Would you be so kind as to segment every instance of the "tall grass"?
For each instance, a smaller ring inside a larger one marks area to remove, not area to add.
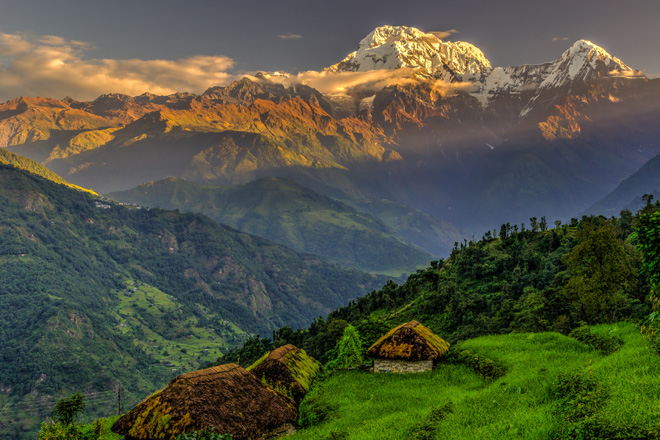
[[[651,352],[636,326],[626,323],[596,327],[592,330],[598,334],[612,334],[623,339],[624,343],[621,349],[609,355],[576,340],[556,333],[533,333],[483,337],[467,341],[460,346],[506,366],[505,376],[489,383],[463,365],[440,364],[434,372],[408,375],[353,372],[336,374],[315,388],[306,398],[307,402],[321,402],[329,416],[318,425],[299,430],[291,440],[345,438],[352,439],[409,439],[412,433],[418,438],[419,427],[433,425],[424,438],[451,439],[556,439],[563,416],[557,390],[559,376],[574,373],[592,377],[605,391],[606,398],[596,416],[625,434],[625,426],[649,427],[654,425],[660,409],[660,358]],[[434,421],[432,410],[452,402],[451,411],[440,420]]]

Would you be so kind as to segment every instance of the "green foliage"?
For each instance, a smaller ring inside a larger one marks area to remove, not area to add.
[[[561,419],[558,430],[552,439],[578,439],[582,440],[593,439],[660,439],[660,424],[654,423],[649,426],[642,426],[626,421],[622,423],[604,418],[601,414],[601,410],[606,404],[610,396],[605,388],[590,375],[573,373],[559,376],[556,393],[558,399],[557,406]]]
[[[657,334],[660,326],[660,215],[660,209],[651,205],[652,196],[646,195],[647,199],[647,203],[639,218],[636,230],[634,236],[637,242],[637,248],[642,252],[642,259],[641,272],[648,279],[651,289],[650,300],[653,311],[642,321],[642,332],[650,342],[653,350],[657,353],[660,353],[660,339]]]
[[[573,373],[559,376],[556,393],[558,399],[557,404],[558,411],[561,413],[562,421],[554,438],[559,439],[593,439],[595,435],[591,419],[595,417],[607,398],[607,394],[592,377],[581,374]]]
[[[111,431],[111,426],[118,420],[120,416],[115,416],[108,418],[101,418],[94,421],[90,424],[82,425],[81,428],[82,433],[85,440],[120,440],[122,436]]]
[[[183,433],[177,436],[175,440],[233,440],[233,435],[229,434],[222,434],[218,433],[213,430],[201,430],[197,431],[188,433]]]
[[[477,242],[472,241],[457,245],[448,259],[431,262],[429,267],[410,275],[403,285],[389,280],[382,288],[356,300],[330,314],[327,319],[317,319],[305,330],[283,332],[277,345],[281,345],[285,340],[305,349],[311,355],[323,363],[349,323],[358,328],[365,349],[391,328],[414,319],[422,323],[448,342],[453,343],[481,335],[552,330],[567,334],[588,316],[593,322],[607,322],[624,317],[639,319],[650,311],[645,302],[644,283],[638,272],[639,254],[628,240],[633,221],[631,216],[620,219],[607,219],[600,217],[585,217],[565,225],[555,221],[555,230],[537,227],[538,231],[504,225],[506,238],[489,236]],[[570,270],[564,263],[573,265]]]
[[[42,423],[40,431],[38,433],[38,440],[83,440],[83,436],[81,430],[77,425],[73,424],[66,425],[62,423],[56,423],[52,421],[46,421]]]
[[[656,292],[660,287],[660,210],[652,213],[645,213],[640,216],[636,230],[637,246],[642,254],[642,269],[644,273],[648,278],[651,286]]]
[[[93,423],[84,425],[72,423],[67,425],[61,422],[56,422],[52,420],[48,420],[42,423],[38,436],[38,440],[118,440],[124,437],[110,432],[110,427],[120,416],[116,416],[111,418],[96,419]]]
[[[619,337],[615,335],[603,335],[591,332],[591,326],[583,325],[575,329],[568,335],[578,340],[599,350],[605,354],[611,354],[620,349],[623,344],[623,340]]]
[[[253,336],[255,337],[250,337],[239,347],[234,348],[230,350],[221,357],[217,359],[215,365],[219,365],[231,363],[236,363],[246,368],[254,363],[273,349],[273,345],[270,339]]]
[[[636,287],[637,274],[631,258],[621,242],[617,239],[613,223],[608,221],[588,221],[582,223],[576,236],[578,243],[573,250],[562,258],[562,262],[566,264],[571,275],[570,279],[562,288],[563,293],[573,306],[573,312],[576,318],[590,323],[613,322],[620,318],[628,300],[628,293]]]
[[[496,380],[505,375],[506,373],[506,368],[493,360],[479,355],[473,351],[468,349],[463,349],[459,347],[454,347],[449,352],[446,358],[446,362],[464,365],[473,370],[478,374],[488,380]]]
[[[329,355],[330,360],[326,363],[327,370],[347,369],[355,367],[364,363],[363,352],[363,347],[360,336],[355,327],[349,324],[345,329],[342,337]]]
[[[323,440],[345,440],[349,438],[349,434],[347,431],[331,430],[327,435],[321,438]]]
[[[382,336],[388,332],[391,328],[387,322],[370,317],[369,318],[361,320],[355,324],[356,329],[361,338],[363,351],[362,352],[363,356],[365,356],[368,349],[372,345]]]
[[[423,422],[413,427],[408,437],[411,440],[435,440],[437,429],[436,424],[440,422],[453,412],[453,406],[452,401],[443,405],[434,407]]]
[[[56,402],[53,412],[54,418],[56,422],[60,422],[66,426],[71,425],[77,417],[82,416],[86,405],[85,397],[82,393],[78,392],[66,398],[62,398]]]
[[[337,407],[326,402],[315,396],[319,394],[319,390],[315,390],[310,392],[301,403],[299,407],[298,425],[302,428],[314,426],[322,423],[327,420],[331,420],[336,415]]]

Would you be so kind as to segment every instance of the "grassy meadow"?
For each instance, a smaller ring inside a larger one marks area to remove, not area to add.
[[[607,435],[623,435],[616,438],[653,438],[657,417],[660,412],[660,358],[648,349],[648,343],[640,336],[638,327],[628,323],[595,326],[592,330],[595,334],[620,337],[625,342],[619,350],[609,355],[574,339],[555,333],[527,333],[482,337],[465,341],[460,347],[492,360],[506,368],[506,375],[489,382],[464,365],[442,362],[433,372],[409,375],[356,372],[337,373],[316,385],[301,407],[301,419],[312,420],[311,426],[299,430],[291,440],[314,439],[489,439],[614,438]],[[577,397],[562,395],[559,390],[560,377],[576,377],[580,380],[595,384],[596,389]],[[588,423],[595,423],[600,431],[593,431]]]
[[[134,344],[140,346],[150,355],[161,363],[166,371],[171,370],[172,377],[182,371],[194,370],[204,364],[215,360],[227,346],[227,340],[231,340],[243,332],[233,324],[216,317],[216,326],[200,325],[199,319],[193,316],[183,317],[182,310],[183,305],[173,297],[148,284],[129,279],[126,284],[126,289],[117,293],[119,301],[116,308],[117,319],[120,324],[119,330],[124,334],[134,338]],[[206,316],[213,316],[210,312]]]

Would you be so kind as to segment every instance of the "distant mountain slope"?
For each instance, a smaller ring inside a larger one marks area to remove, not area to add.
[[[608,216],[617,215],[623,209],[628,209],[635,212],[644,206],[642,199],[643,194],[653,194],[656,198],[660,198],[660,154],[649,161],[636,172],[626,179],[621,182],[613,191],[604,198],[593,205],[587,211],[587,213],[600,214]]]
[[[159,180],[171,175],[201,182],[226,184],[247,182],[259,177],[292,168],[315,169],[359,169],[401,159],[397,152],[383,146],[380,133],[363,120],[353,117],[334,119],[315,102],[295,98],[277,103],[259,98],[249,105],[240,105],[219,103],[202,96],[197,98],[186,108],[162,109],[149,113],[129,124],[109,133],[107,129],[86,131],[88,147],[80,151],[72,147],[63,152],[55,149],[49,152],[48,166],[76,182],[86,184],[101,192],[124,190],[148,180]],[[29,155],[32,147],[12,147],[13,151]]]
[[[248,333],[268,335],[270,331],[283,325],[299,327],[380,285],[384,279],[331,265],[314,256],[297,254],[292,250],[218,224],[203,215],[121,207],[5,165],[0,165],[0,347],[0,430],[4,439],[8,430],[19,430],[31,420],[27,407],[52,407],[53,399],[74,391],[105,392],[123,385],[129,397],[140,397],[164,384],[179,368],[190,369],[217,357],[218,351],[236,344]],[[3,425],[9,415],[17,422]]]
[[[13,153],[5,149],[0,148],[0,164],[10,165],[42,177],[53,182],[68,186],[69,187],[95,194],[93,191],[71,184],[61,177],[44,166],[35,161]]]
[[[297,251],[312,253],[346,266],[372,272],[409,273],[426,266],[431,259],[431,255],[405,243],[383,223],[344,204],[317,193],[290,180],[279,178],[263,178],[244,185],[227,187],[219,186],[204,186],[172,177],[162,181],[145,183],[132,190],[109,194],[116,200],[126,202],[136,202],[140,205],[204,213],[219,222],[288,246]]]
[[[415,245],[437,256],[444,257],[449,255],[456,242],[460,242],[469,235],[466,231],[462,231],[453,224],[439,219],[419,210],[388,199],[363,199],[340,194],[334,194],[337,199],[361,211],[367,213],[380,220],[407,242]]]

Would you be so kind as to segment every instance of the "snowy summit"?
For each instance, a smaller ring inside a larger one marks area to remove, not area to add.
[[[440,79],[449,80],[457,80],[456,75],[473,74],[480,72],[490,67],[490,63],[481,50],[469,43],[463,42],[444,42],[431,33],[425,33],[413,27],[399,26],[383,26],[375,29],[360,41],[357,51],[353,52],[340,62],[325,69],[334,72],[350,71],[359,72],[374,70],[406,68],[420,68],[426,73]]]

